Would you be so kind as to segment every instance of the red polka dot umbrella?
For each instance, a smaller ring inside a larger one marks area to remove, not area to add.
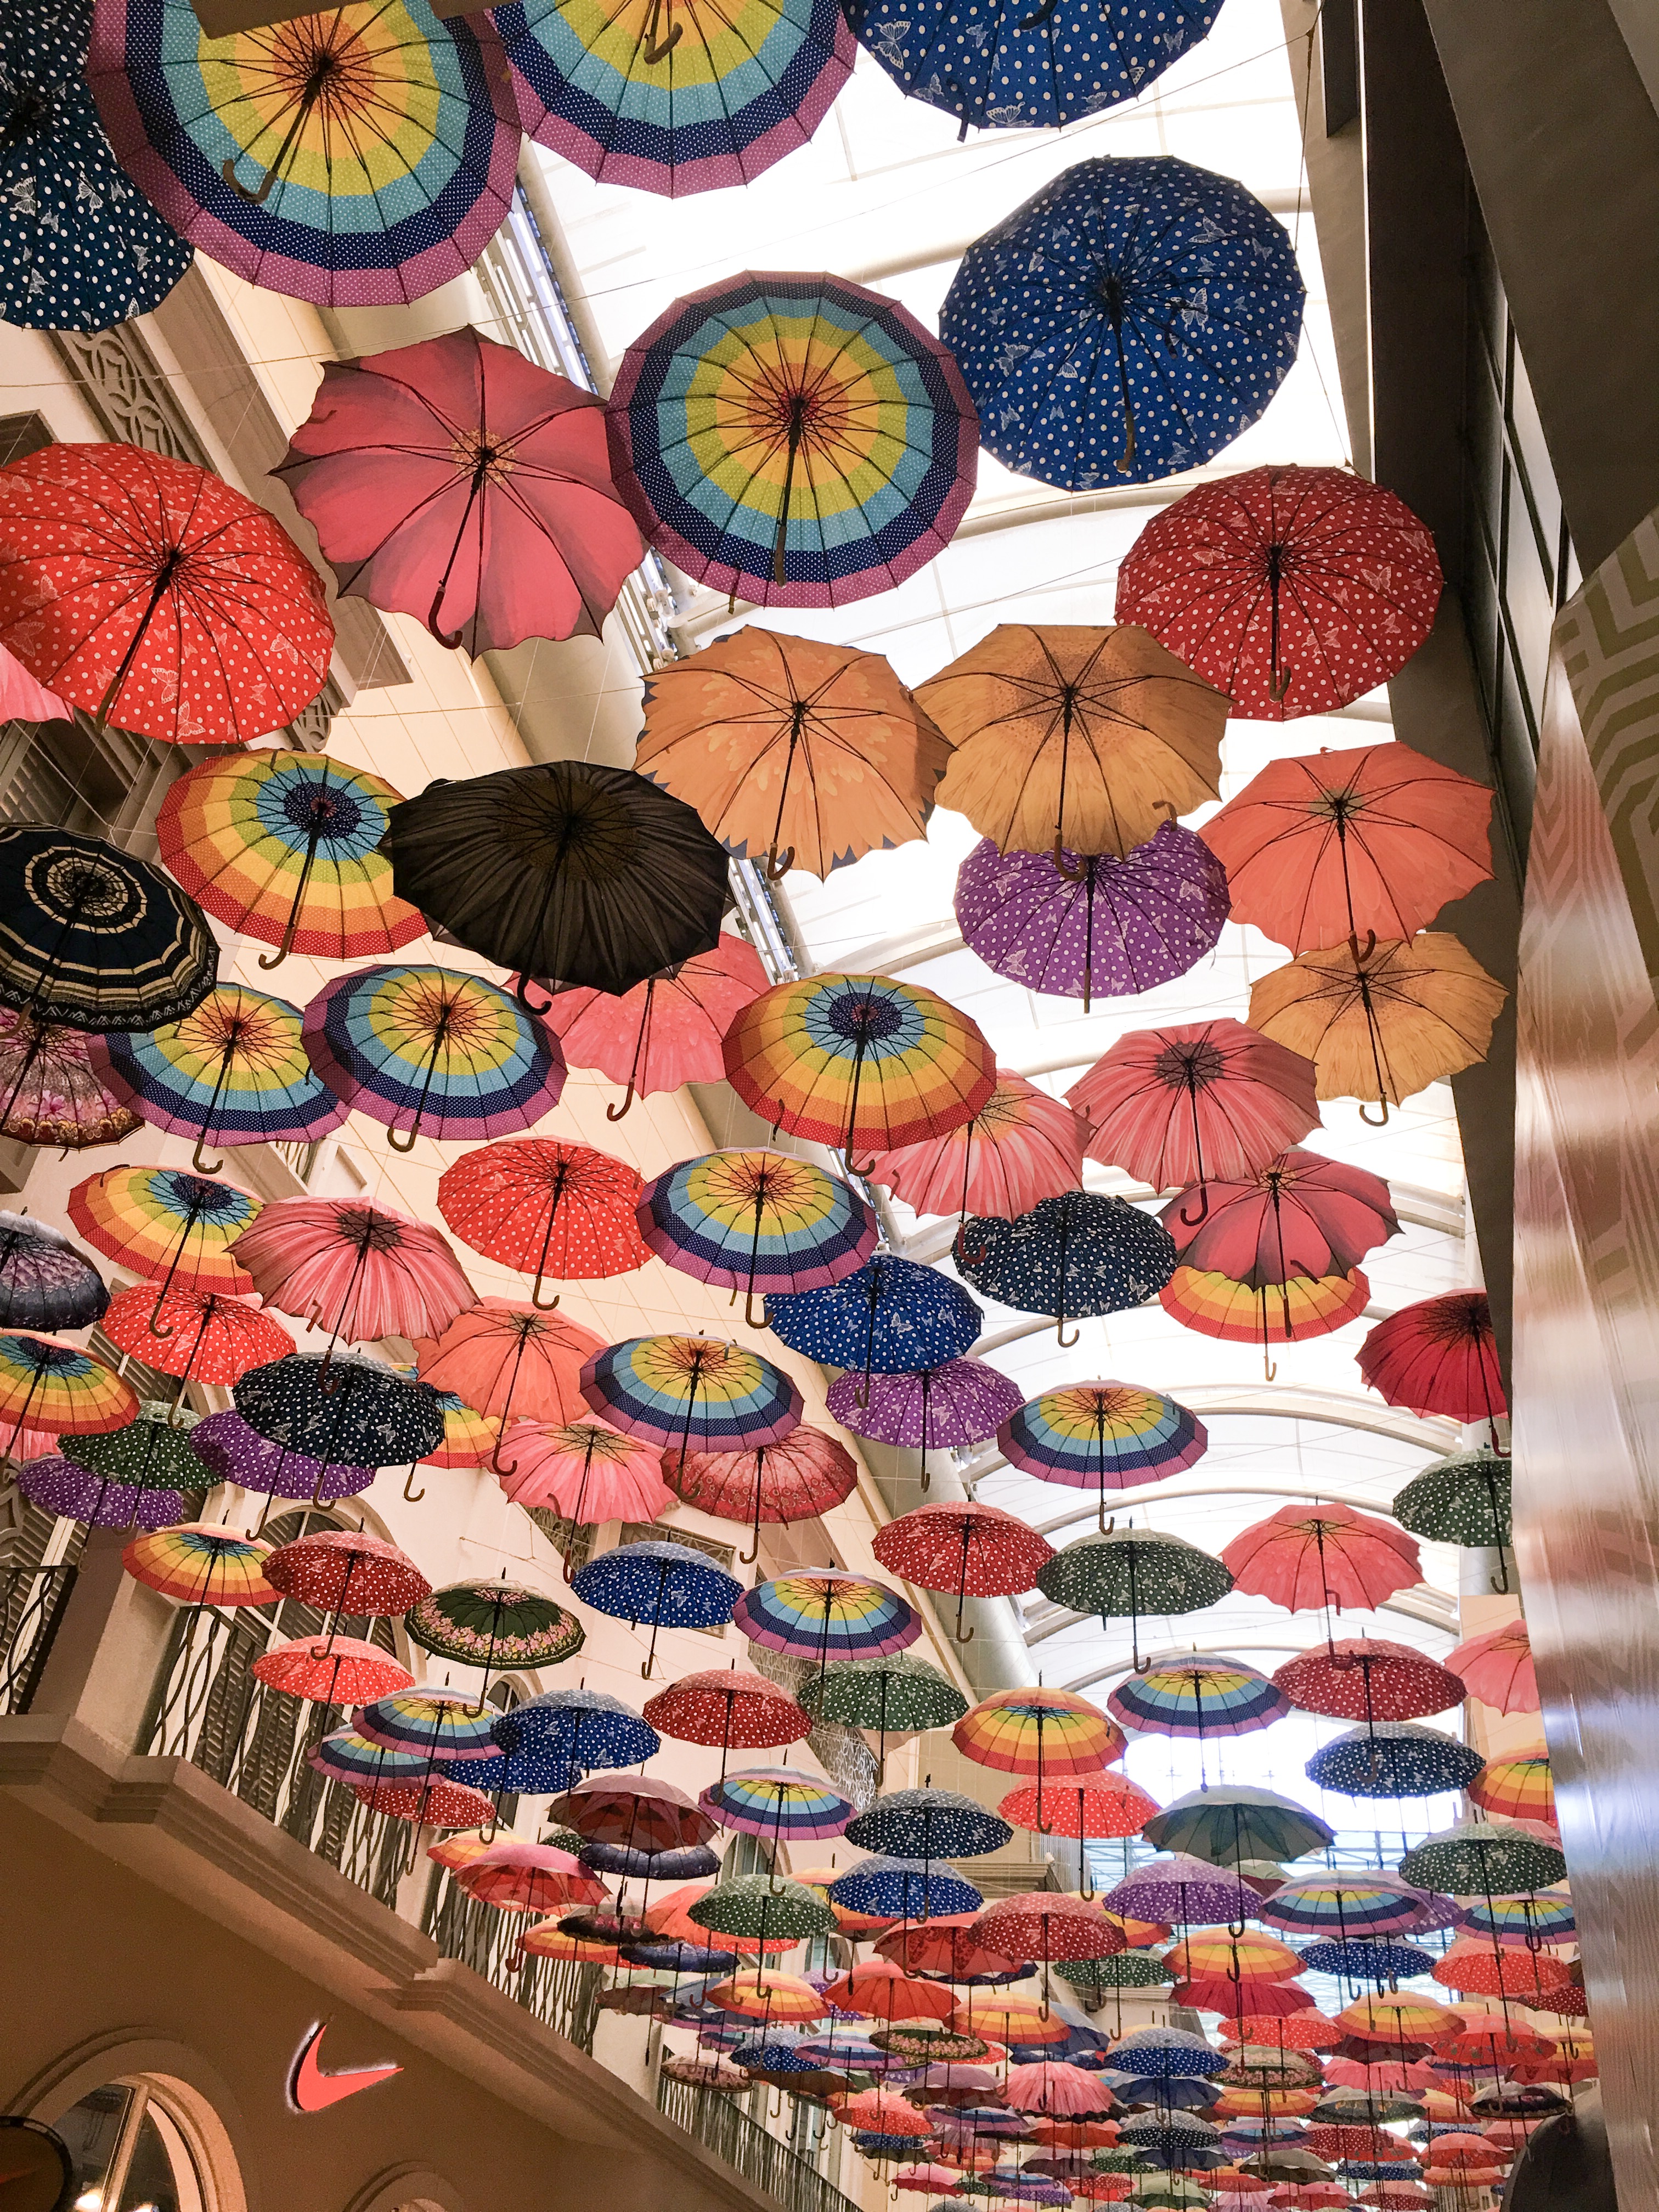
[[[433,1775],[422,1779],[398,1779],[347,1784],[369,1809],[411,1824],[447,1829],[479,1828],[495,1818],[495,1801],[479,1789]]]
[[[1224,2039],[1244,2046],[1277,2048],[1294,2051],[1319,2051],[1331,2049],[1341,2040],[1342,2030],[1331,2020],[1305,2002],[1302,2009],[1286,2017],[1247,2012],[1222,2019],[1219,2032]]]
[[[1012,1595],[1034,1589],[1039,1570],[1056,1555],[1046,1540],[1012,1515],[994,1507],[964,1500],[923,1506],[887,1524],[877,1534],[872,1548],[880,1563],[918,1588],[957,1595],[955,1641],[966,1644],[976,1632],[963,1627],[966,1596]]]
[[[1387,1722],[1409,1721],[1444,1711],[1462,1702],[1466,1688],[1456,1673],[1410,1646],[1382,1639],[1343,1639],[1305,1653],[1283,1664],[1271,1678],[1302,1711],[1346,1719]]]
[[[1438,1414],[1465,1423],[1486,1420],[1492,1426],[1507,1408],[1488,1299],[1483,1290],[1448,1292],[1405,1306],[1372,1328],[1361,1346],[1357,1358],[1364,1381],[1389,1402],[1425,1415]]]
[[[1395,1524],[1341,1505],[1291,1504],[1239,1534],[1221,1553],[1238,1592],[1267,1599],[1293,1612],[1326,1607],[1372,1609],[1396,1591],[1413,1585],[1422,1578],[1416,1540]]]
[[[893,2091],[872,2089],[852,2095],[845,2095],[831,2100],[831,2108],[843,2125],[884,2135],[924,2138],[933,2132],[927,2113]]]
[[[812,1724],[805,1711],[784,1691],[754,1671],[735,1668],[705,1670],[686,1676],[653,1696],[642,1709],[643,1718],[659,1733],[678,1741],[721,1748],[723,1776],[726,1754],[734,1749],[778,1748],[808,1738]]]
[[[293,1340],[281,1326],[253,1306],[234,1297],[175,1285],[163,1292],[155,1283],[143,1283],[114,1296],[100,1325],[112,1343],[161,1372],[216,1386],[232,1385],[252,1368],[277,1359],[293,1351]]]
[[[1547,1952],[1469,1938],[1455,1940],[1432,1969],[1433,1978],[1456,1992],[1491,1996],[1529,2006],[1541,2004],[1570,1982],[1569,1963]]]
[[[1086,1839],[1121,1838],[1138,1834],[1159,1809],[1156,1801],[1125,1775],[1102,1771],[1048,1777],[1040,1786],[1033,1782],[1008,1792],[997,1807],[1000,1816],[1018,1826],[1039,1832]]]
[[[438,1209],[454,1234],[483,1255],[534,1275],[532,1303],[544,1310],[558,1305],[558,1295],[544,1301],[541,1295],[544,1277],[558,1281],[607,1279],[642,1267],[649,1258],[635,1216],[642,1179],[634,1168],[592,1148],[551,1139],[534,1138],[499,1141],[467,1153],[445,1171],[437,1186]]]
[[[1116,620],[1146,627],[1189,668],[1229,696],[1237,716],[1275,721],[1332,711],[1394,677],[1429,635],[1441,588],[1441,573],[1431,533],[1395,494],[1340,469],[1267,465],[1191,490],[1145,526],[1118,572]]]
[[[662,1474],[671,1490],[689,1505],[716,1517],[753,1524],[754,1547],[739,1560],[747,1565],[758,1556],[761,1523],[784,1524],[815,1517],[844,1501],[857,1486],[857,1463],[839,1440],[803,1424],[778,1442],[736,1451],[662,1455]]]
[[[987,1948],[1031,1962],[1091,1960],[1109,1956],[1127,1948],[1121,1930],[1108,1916],[1082,1899],[1059,1892],[1033,1891],[1003,1898],[981,1911],[974,1925],[974,1934]]]
[[[406,1556],[392,1544],[360,1531],[325,1531],[299,1538],[271,1553],[264,1565],[265,1578],[283,1595],[324,1611],[357,1616],[399,1616],[430,1592],[431,1585]]]
[[[414,1677],[392,1655],[372,1644],[356,1638],[311,1636],[294,1639],[263,1653],[252,1665],[254,1676],[271,1688],[319,1704],[356,1706],[413,1686]]]

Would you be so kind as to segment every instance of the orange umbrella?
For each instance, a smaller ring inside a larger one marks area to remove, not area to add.
[[[1310,951],[1256,981],[1250,994],[1249,1024],[1269,1037],[1315,1062],[1319,1098],[1352,1097],[1388,1107],[1485,1058],[1507,991],[1449,933],[1425,933],[1409,940],[1353,941],[1333,950]]]
[[[1411,2041],[1438,2043],[1442,2037],[1455,2037],[1465,2025],[1462,2015],[1427,1999],[1394,1990],[1385,1994],[1363,1996],[1335,2015],[1340,2027],[1369,2041],[1395,2043]]]
[[[750,626],[653,673],[647,689],[644,728],[634,764],[638,771],[695,808],[709,830],[735,855],[757,860],[764,852],[768,875],[776,881],[793,866],[820,877],[872,850],[921,838],[951,748],[881,655]]]
[[[1159,1810],[1157,1802],[1126,1776],[1103,1769],[1097,1771],[1047,1778],[1040,1786],[1034,1782],[1014,1789],[1001,1800],[997,1809],[1002,1819],[1027,1830],[1080,1838],[1114,1838],[1136,1835]]]
[[[605,1348],[601,1339],[560,1313],[540,1312],[532,1306],[489,1297],[462,1315],[434,1341],[424,1339],[416,1344],[420,1378],[439,1389],[451,1391],[477,1413],[500,1418],[504,1431],[512,1412],[521,1419],[565,1427],[586,1418],[589,1410],[579,1388],[582,1364]],[[499,1475],[512,1476],[517,1467],[502,1465],[500,1437],[488,1465]]]
[[[946,1985],[913,1979],[893,1960],[883,1959],[857,1965],[827,1987],[823,1994],[827,2004],[887,2023],[921,2020],[943,2021],[949,2019],[956,2008],[956,1999]]]
[[[1188,1981],[1220,1977],[1234,1981],[1281,1983],[1304,1971],[1300,1955],[1286,1944],[1270,1936],[1251,1932],[1235,1938],[1223,1930],[1202,1930],[1185,1939],[1164,1955],[1173,1980]]]
[[[1048,1198],[1080,1187],[1086,1120],[1073,1106],[1045,1092],[1011,1070],[997,1068],[995,1090],[971,1121],[942,1134],[876,1155],[866,1179],[892,1193],[919,1214],[960,1213],[1012,1219]]]
[[[753,1975],[738,1975],[704,1990],[704,2002],[742,2017],[764,2020],[772,2023],[796,2023],[819,2021],[829,2010],[831,2000],[800,1977],[762,1971],[758,1965]]]
[[[549,1919],[526,1930],[520,1940],[520,1948],[530,1954],[601,1966],[621,1965],[621,1952],[615,1945],[564,1933],[556,1919]]]
[[[949,2023],[955,2031],[1005,2045],[1036,2045],[1067,2039],[1072,2031],[1069,2025],[1056,2013],[1048,2013],[1036,1999],[1022,1997],[995,1989],[971,1989],[957,2001]]]
[[[1219,794],[1219,745],[1227,713],[1226,697],[1193,674],[1146,632],[1139,629],[1005,624],[918,689],[917,699],[956,747],[937,793],[938,805],[961,813],[1005,850],[1047,851],[1121,856],[1148,840],[1171,816],[1186,813]]]

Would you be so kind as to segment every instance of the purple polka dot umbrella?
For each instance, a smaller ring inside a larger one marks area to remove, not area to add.
[[[106,1480],[58,1455],[33,1460],[21,1468],[17,1480],[25,1497],[40,1509],[93,1526],[158,1529],[175,1525],[187,1518],[184,1495],[174,1487],[151,1488]]]
[[[205,1416],[191,1431],[191,1445],[220,1480],[235,1483],[246,1491],[272,1498],[325,1503],[356,1495],[372,1485],[377,1470],[344,1463],[324,1462],[263,1437],[236,1413],[228,1409]]]
[[[964,1357],[909,1373],[863,1375],[859,1370],[841,1376],[830,1387],[825,1401],[831,1417],[855,1433],[896,1446],[918,1447],[921,1453],[921,1486],[927,1487],[927,1452],[985,1442],[1020,1407],[1019,1388],[985,1363]],[[860,1404],[860,1392],[868,1389],[868,1403]]]
[[[958,874],[955,906],[965,943],[997,974],[1037,992],[1081,999],[1086,1012],[1093,997],[1129,996],[1182,976],[1215,946],[1229,914],[1226,872],[1199,836],[1171,822],[1124,856],[1000,851],[995,839],[987,838],[970,854]]]

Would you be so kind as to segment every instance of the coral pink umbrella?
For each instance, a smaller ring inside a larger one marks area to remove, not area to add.
[[[1042,1200],[1080,1187],[1085,1128],[1082,1116],[1067,1101],[1056,1099],[1012,1071],[998,1067],[994,1091],[970,1122],[958,1128],[876,1155],[866,1180],[887,1189],[919,1214],[1018,1218]]]
[[[252,1305],[228,1294],[175,1286],[164,1291],[155,1283],[142,1283],[112,1297],[100,1325],[112,1344],[161,1372],[217,1387],[233,1384],[252,1368],[279,1359],[294,1349],[289,1333]]]
[[[893,1960],[885,1957],[858,1964],[826,1986],[823,1994],[828,2005],[890,2025],[920,2020],[944,2021],[956,2010],[956,1996],[946,1984],[915,1979]]]
[[[888,2136],[921,2138],[932,2135],[932,2126],[925,2112],[909,2103],[896,2091],[874,2088],[850,2095],[845,2094],[830,2099],[831,2111],[842,2125]]]
[[[1375,1607],[1398,1590],[1415,1585],[1422,1578],[1417,1540],[1395,1525],[1343,1505],[1291,1504],[1242,1532],[1222,1552],[1223,1561],[1233,1575],[1236,1592],[1262,1597],[1291,1611]]]
[[[1111,2094],[1099,2076],[1062,2061],[1039,2061],[1009,2068],[1004,2084],[1004,2102],[1010,2110],[1052,2118],[1102,2117],[1111,2109]]]
[[[605,1348],[600,1338],[562,1316],[538,1312],[534,1308],[489,1297],[459,1316],[436,1341],[416,1345],[420,1377],[439,1389],[452,1391],[477,1412],[501,1419],[504,1433],[514,1409],[521,1419],[565,1427],[586,1418],[588,1410],[580,1388],[582,1365]],[[502,1463],[501,1439],[488,1463],[495,1474],[509,1478],[516,1469]]]
[[[1508,1412],[1489,1304],[1485,1291],[1451,1291],[1405,1306],[1372,1328],[1356,1355],[1364,1380],[1389,1402],[1425,1415],[1438,1414],[1465,1423],[1486,1419],[1495,1432],[1496,1418]]]
[[[612,1520],[651,1522],[673,1497],[663,1480],[662,1455],[657,1447],[590,1419],[558,1425],[517,1422],[506,1435],[504,1449],[512,1460],[512,1471],[501,1477],[502,1487],[510,1500],[525,1507],[546,1507],[576,1525],[592,1525]]]
[[[1461,1994],[1473,1994],[1538,2006],[1571,1979],[1568,1962],[1548,1952],[1462,1936],[1452,1943],[1431,1970],[1436,1981]]]
[[[840,1441],[803,1424],[778,1442],[732,1452],[692,1452],[662,1455],[663,1477],[681,1501],[716,1517],[753,1524],[754,1546],[750,1553],[739,1554],[739,1564],[752,1564],[758,1554],[762,1523],[784,1524],[816,1517],[844,1501],[856,1488],[858,1465]]]
[[[496,1814],[494,1801],[484,1792],[471,1785],[431,1775],[426,1778],[346,1784],[355,1796],[371,1810],[413,1824],[446,1829],[472,1829],[493,1821]]]
[[[556,992],[540,1018],[561,1039],[568,1066],[597,1070],[627,1090],[622,1103],[606,1106],[607,1119],[621,1120],[635,1097],[679,1088],[690,1082],[715,1082],[724,1079],[723,1038],[738,1013],[769,986],[770,980],[751,945],[724,932],[714,949],[647,978],[620,997],[583,988]]]
[[[1032,1891],[1004,1897],[981,1911],[973,1924],[973,1934],[986,1948],[1030,1962],[1087,1960],[1114,1955],[1127,1948],[1121,1929],[1114,1919],[1083,1899],[1061,1892]]]
[[[360,1638],[307,1636],[269,1649],[253,1662],[252,1670],[257,1680],[278,1691],[325,1705],[357,1705],[414,1686],[414,1678],[391,1654]]]
[[[1366,1253],[1400,1231],[1388,1185],[1373,1173],[1294,1147],[1281,1153],[1254,1176],[1235,1181],[1212,1179],[1174,1199],[1160,1213],[1183,1265],[1198,1271],[1217,1273],[1256,1290],[1286,1285],[1296,1275],[1314,1279],[1348,1273]]]
[[[438,1184],[437,1206],[447,1225],[477,1252],[535,1275],[531,1301],[538,1310],[551,1310],[560,1301],[540,1297],[544,1275],[558,1280],[608,1279],[643,1267],[650,1256],[639,1231],[635,1211],[643,1179],[629,1164],[586,1146],[542,1138],[498,1141],[467,1153],[445,1171]]]
[[[507,1911],[548,1913],[565,1905],[603,1904],[609,1893],[603,1883],[572,1854],[555,1848],[518,1841],[499,1841],[452,1870],[452,1878],[474,1899]]]
[[[1132,1032],[1120,1039],[1066,1095],[1088,1123],[1086,1157],[1121,1169],[1160,1191],[1219,1180],[1237,1182],[1257,1174],[1320,1122],[1314,1063],[1232,1019],[1217,1020]]]
[[[881,1528],[872,1547],[879,1563],[919,1588],[957,1595],[955,1640],[963,1645],[973,1639],[975,1629],[963,1630],[963,1619],[966,1596],[1011,1595],[1034,1589],[1039,1570],[1056,1555],[1046,1540],[1011,1513],[965,1499],[921,1506]]]
[[[1002,1797],[996,1809],[1001,1818],[1025,1830],[1085,1840],[1116,1838],[1138,1834],[1159,1809],[1156,1801],[1126,1776],[1104,1770],[1070,1774],[1018,1786]],[[1085,1875],[1088,1877],[1088,1861],[1085,1855]]]
[[[611,483],[601,399],[469,327],[349,363],[328,363],[311,413],[276,469],[313,527],[345,594],[419,618],[440,643],[477,653],[509,647],[526,639],[596,635],[644,550],[637,529]]]
[[[362,1200],[294,1198],[270,1201],[230,1249],[268,1305],[331,1330],[330,1353],[342,1337],[349,1342],[398,1334],[411,1339],[436,1337],[461,1313],[476,1304],[476,1295],[442,1235],[427,1224]]]
[[[72,720],[72,710],[63,699],[38,683],[15,655],[0,646],[0,723],[15,720],[38,723],[55,720]]]
[[[1541,1705],[1527,1626],[1519,1617],[1494,1630],[1466,1640],[1447,1655],[1446,1666],[1462,1680],[1470,1697],[1504,1713],[1540,1711]]]
[[[953,2191],[959,2178],[956,2170],[934,2162],[906,2165],[895,2169],[890,2178],[891,2187],[896,2191],[918,2192],[937,2196],[947,2194]]]

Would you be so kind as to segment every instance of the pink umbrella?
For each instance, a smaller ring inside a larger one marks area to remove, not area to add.
[[[1396,1525],[1339,1504],[1293,1503],[1243,1531],[1221,1553],[1238,1594],[1261,1596],[1292,1612],[1324,1607],[1370,1609],[1422,1579],[1419,1548],[1415,1540]]]
[[[611,483],[602,400],[469,327],[351,363],[328,363],[313,408],[278,469],[336,570],[343,592],[421,619],[441,643],[477,653],[537,638],[596,635],[644,550],[636,526]]]
[[[1518,1617],[1496,1629],[1464,1641],[1447,1656],[1445,1665],[1462,1680],[1470,1697],[1504,1713],[1540,1711],[1541,1703],[1526,1622]]]
[[[1004,2085],[1003,2101],[1010,2110],[1054,2118],[1070,2118],[1109,2112],[1112,2096],[1098,2074],[1091,2074],[1074,2065],[1060,2062],[1042,2061],[1009,2068]]]
[[[956,2186],[960,2176],[954,2169],[934,2163],[917,2163],[895,2168],[890,2178],[891,2187],[898,2191],[914,2191],[938,2196],[950,2193]]]
[[[751,945],[723,932],[715,948],[649,978],[620,997],[591,989],[556,990],[538,1018],[560,1037],[568,1066],[597,1070],[627,1090],[623,1103],[606,1107],[607,1119],[620,1120],[635,1098],[699,1082],[724,1079],[723,1038],[739,1011],[769,987],[770,980]]]
[[[54,720],[72,720],[72,710],[61,697],[40,684],[19,659],[3,647],[0,647],[0,724],[13,720],[36,723]]]
[[[1257,1289],[1285,1284],[1294,1275],[1316,1279],[1348,1273],[1364,1254],[1400,1231],[1387,1183],[1373,1174],[1308,1151],[1291,1148],[1249,1178],[1209,1181],[1176,1198],[1159,1215],[1186,1267],[1216,1273]]]
[[[501,1475],[502,1486],[508,1498],[526,1507],[546,1507],[575,1524],[592,1525],[615,1519],[648,1523],[673,1499],[663,1480],[660,1449],[589,1419],[565,1424],[515,1423],[506,1437],[504,1449],[512,1462],[511,1473]]]
[[[1080,1187],[1085,1124],[1078,1111],[1008,1069],[998,1068],[992,1097],[966,1126],[876,1156],[867,1180],[888,1189],[919,1214],[945,1215],[952,1212],[1015,1218],[1046,1199]]]
[[[1121,1037],[1066,1095],[1089,1123],[1086,1157],[1121,1168],[1159,1190],[1254,1176],[1320,1122],[1314,1063],[1235,1020],[1221,1019],[1134,1032]]]
[[[434,1228],[362,1200],[292,1198],[270,1201],[231,1249],[268,1306],[331,1329],[332,1340],[364,1340],[397,1334],[413,1339],[437,1336],[477,1300],[447,1241]]]
[[[520,1419],[565,1426],[584,1419],[588,1410],[580,1388],[582,1366],[605,1348],[599,1337],[562,1315],[491,1297],[483,1299],[452,1322],[437,1342],[416,1346],[419,1374],[435,1389],[452,1392],[478,1413],[500,1417],[504,1432],[514,1409]],[[495,1474],[510,1479],[517,1467],[502,1464],[500,1437],[488,1464]]]

